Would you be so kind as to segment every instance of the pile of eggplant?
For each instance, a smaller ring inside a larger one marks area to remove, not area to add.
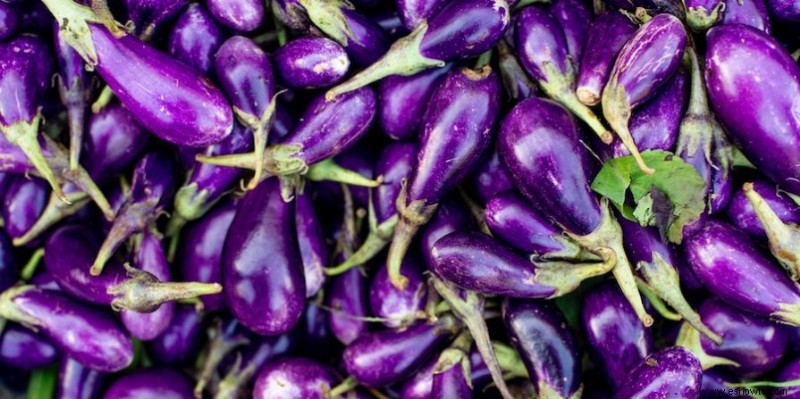
[[[800,398],[800,19],[800,2],[793,0],[268,0],[0,0],[0,397],[37,399],[266,398],[555,398]]]

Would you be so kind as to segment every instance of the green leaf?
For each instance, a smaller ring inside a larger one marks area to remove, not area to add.
[[[57,364],[49,367],[37,369],[32,372],[29,381],[26,396],[27,399],[51,399],[54,397],[57,375],[58,373]]]
[[[655,173],[651,175],[646,174],[640,170],[632,156],[621,157],[607,161],[592,183],[592,190],[609,199],[621,212],[623,216],[644,225],[658,226],[671,242],[680,243],[684,226],[697,220],[705,209],[704,190],[706,184],[693,167],[669,152],[657,150],[643,152],[642,156],[646,164],[655,169]]]

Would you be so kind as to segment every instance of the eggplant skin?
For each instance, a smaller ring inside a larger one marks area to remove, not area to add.
[[[702,371],[699,360],[689,351],[681,347],[668,347],[650,355],[628,374],[627,380],[617,392],[613,399],[629,399],[633,398],[642,399],[670,398],[679,399],[694,399],[698,397],[702,378]]]

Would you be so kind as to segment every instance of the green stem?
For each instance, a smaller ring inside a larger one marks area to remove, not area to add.
[[[50,399],[54,397],[58,373],[58,365],[51,365],[51,366],[34,370],[31,374],[28,385],[26,395],[26,399]]]
[[[28,261],[23,268],[20,277],[22,281],[26,282],[30,280],[34,275],[39,264],[41,260],[44,256],[44,248],[39,248],[32,254]]]
[[[735,388],[755,388],[760,387],[783,388],[791,388],[800,386],[800,379],[791,380],[782,382],[768,381],[754,381],[738,383],[727,383],[728,386]]]
[[[98,113],[108,105],[114,97],[114,93],[108,85],[104,85],[98,97],[95,101],[91,106],[92,113]]]
[[[336,386],[326,393],[325,398],[337,398],[355,389],[359,385],[357,381],[352,377],[348,377]]]
[[[492,54],[493,50],[491,49],[490,49],[480,55],[477,59],[474,66],[474,69],[480,69],[490,63],[492,59]]]
[[[658,313],[665,319],[675,321],[679,321],[683,319],[681,315],[676,313],[669,309],[659,296],[654,293],[649,285],[637,277],[636,282],[640,291],[647,299],[656,311]]]

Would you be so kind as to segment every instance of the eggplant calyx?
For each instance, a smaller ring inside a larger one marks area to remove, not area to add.
[[[200,190],[196,182],[184,185],[176,192],[174,202],[174,211],[169,219],[168,226],[166,230],[166,236],[171,237],[178,233],[187,222],[195,220],[201,217],[213,206],[213,202],[209,203],[209,191],[206,189]]]
[[[725,1],[720,1],[710,10],[708,10],[704,7],[688,7],[686,11],[686,21],[691,29],[697,32],[703,32],[709,29],[721,19],[722,13],[726,7]]]
[[[353,91],[377,81],[387,76],[396,75],[409,76],[428,68],[445,66],[445,62],[441,60],[436,60],[425,57],[421,52],[421,43],[428,29],[427,21],[423,20],[409,35],[396,41],[389,49],[385,55],[374,63],[345,82],[340,84],[326,92],[325,96],[327,101],[334,101],[338,95]]]
[[[800,226],[784,223],[763,198],[754,188],[753,184],[748,182],[743,185],[743,190],[745,195],[752,207],[767,235],[770,249],[772,253],[786,269],[789,273],[791,278],[796,281],[800,278]]]
[[[235,114],[240,121],[247,127],[252,130],[254,144],[255,164],[254,175],[247,186],[248,190],[254,189],[262,179],[265,161],[265,149],[267,145],[268,135],[274,120],[275,109],[277,102],[277,96],[286,90],[274,94],[268,105],[260,116],[253,115],[242,110],[235,106],[233,108]]]
[[[32,285],[19,285],[7,289],[0,294],[0,318],[20,323],[35,331],[39,328],[40,324],[39,320],[23,312],[14,301],[17,296],[36,287]]]
[[[602,106],[604,115],[612,128],[636,161],[640,169],[647,174],[652,174],[656,171],[646,165],[639,150],[634,141],[628,126],[632,111],[627,94],[622,86],[618,85],[616,76],[612,76],[605,88],[602,94]]]
[[[704,324],[699,314],[690,305],[681,292],[679,276],[675,268],[670,264],[657,252],[652,252],[652,262],[639,262],[637,268],[655,294],[662,299],[688,322],[694,328],[718,345],[722,345],[722,337],[717,334]]]
[[[241,369],[241,354],[237,354],[237,355],[234,365],[225,377],[218,384],[214,397],[216,399],[224,399],[241,397],[241,392],[245,386],[252,378],[256,371],[257,363],[251,363],[243,369]]]
[[[62,147],[47,136],[44,136],[45,142],[49,152],[54,155],[49,160],[55,170],[58,171],[62,179],[71,183],[78,187],[92,199],[108,221],[114,220],[115,216],[115,212],[100,188],[97,185],[85,169],[79,165],[76,169],[70,169],[68,156]],[[69,201],[65,201],[69,205]]]
[[[43,0],[43,2],[59,23],[59,28],[62,32],[62,36],[67,43],[74,48],[83,59],[91,66],[97,65],[98,60],[97,55],[91,35],[89,23],[104,23],[99,16],[90,8],[73,1],[51,0]]]
[[[324,269],[324,273],[329,276],[339,275],[356,266],[366,263],[383,250],[388,245],[392,238],[394,230],[398,220],[397,214],[376,227],[374,230],[371,230],[361,246],[343,262],[335,266]]]
[[[124,241],[132,235],[143,230],[153,222],[158,217],[157,206],[161,198],[152,198],[142,202],[127,202],[119,212],[99,251],[97,256],[90,269],[90,274],[96,276],[101,274],[105,264]]]
[[[636,279],[637,285],[641,293],[649,302],[653,308],[660,316],[666,320],[675,321],[679,321],[684,320],[682,316],[671,309],[669,307],[653,290],[645,281],[637,276]]]
[[[604,260],[601,262],[591,262],[574,264],[569,262],[559,261],[540,262],[534,263],[536,269],[534,278],[537,283],[556,288],[555,291],[548,299],[555,298],[564,295],[573,291],[579,286],[581,282],[587,279],[605,274],[611,271],[617,263],[617,258],[615,253],[607,248],[598,248],[597,251]]]
[[[576,391],[567,397],[563,396],[547,383],[547,382],[543,380],[537,383],[538,399],[577,399],[581,398],[584,387],[582,383]]]
[[[503,377],[507,380],[515,378],[529,378],[529,374],[523,363],[519,354],[515,349],[504,343],[497,341],[492,341],[492,346],[496,356],[498,364],[505,373]]]
[[[207,332],[209,340],[208,351],[205,357],[193,391],[196,398],[202,398],[205,387],[212,377],[216,369],[223,359],[236,348],[248,344],[249,340],[243,336],[235,337],[227,337],[222,330],[221,323],[217,322],[214,325],[208,328]],[[231,371],[225,378],[227,381],[230,377],[237,376],[238,367],[240,366],[240,359],[237,355],[237,363]]]
[[[647,327],[653,325],[653,319],[647,312],[644,307],[641,296],[638,290],[631,265],[622,244],[622,234],[620,225],[612,215],[609,206],[608,201],[604,196],[601,200],[602,219],[596,230],[582,237],[568,232],[568,236],[586,248],[594,252],[600,252],[599,248],[613,252],[616,258],[615,265],[612,272],[622,292],[631,305],[641,322]]]
[[[796,304],[779,303],[779,310],[775,312],[770,315],[773,319],[779,322],[791,325],[796,327],[800,327],[800,305]]]
[[[359,385],[357,381],[352,377],[348,377],[332,388],[328,387],[323,387],[324,397],[326,399],[336,399],[344,397],[343,395],[347,394],[353,390]]]
[[[676,340],[675,345],[684,347],[697,357],[700,363],[702,370],[706,370],[718,366],[723,366],[740,367],[740,364],[732,360],[726,358],[710,355],[703,350],[700,338],[700,333],[687,322],[684,322],[681,327]]]
[[[444,350],[440,355],[433,369],[433,375],[442,373],[456,366],[460,367],[462,375],[470,389],[473,389],[470,375],[471,373],[471,368],[468,354],[461,348],[450,347]]]
[[[163,303],[189,298],[193,298],[204,295],[216,294],[222,292],[222,285],[215,283],[183,282],[161,282],[153,274],[133,267],[126,263],[125,268],[129,278],[121,283],[108,289],[107,293],[114,296],[111,305],[116,312],[125,309],[143,313],[150,313],[156,311]]]
[[[61,188],[61,182],[56,176],[51,167],[45,158],[39,141],[38,132],[41,118],[41,114],[37,112],[36,116],[30,121],[21,120],[6,126],[0,123],[0,130],[11,144],[15,145],[22,150],[38,172],[50,185],[54,193],[64,202],[68,202]]]
[[[305,176],[308,180],[315,181],[332,181],[362,187],[374,188],[380,186],[383,180],[381,175],[376,179],[370,179],[352,170],[344,168],[338,164],[331,158],[329,158],[310,166]]]
[[[358,40],[348,23],[346,18],[342,12],[341,7],[349,5],[341,1],[321,0],[297,0],[305,9],[311,22],[324,33],[332,39],[344,47],[347,47],[350,40]]]
[[[48,229],[60,221],[76,213],[89,203],[89,197],[83,192],[66,193],[69,203],[62,202],[54,193],[51,193],[47,204],[39,217],[31,227],[23,235],[12,240],[13,246],[22,246],[28,244]]]

